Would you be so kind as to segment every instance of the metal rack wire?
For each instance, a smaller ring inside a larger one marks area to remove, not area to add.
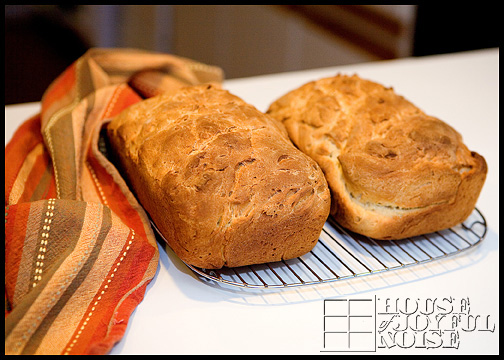
[[[474,209],[471,215],[461,224],[449,229],[412,238],[390,241],[376,240],[349,232],[341,227],[330,217],[326,223],[316,246],[308,253],[298,258],[270,263],[233,268],[226,268],[215,270],[198,268],[186,263],[192,271],[202,278],[212,281],[238,287],[271,289],[293,287],[339,281],[356,277],[374,274],[426,263],[456,255],[471,249],[481,243],[487,233],[487,225],[484,216],[478,209]],[[100,136],[100,150],[108,157],[106,136]],[[150,223],[162,239],[166,241],[153,222]]]
[[[338,281],[407,267],[430,262],[459,254],[477,246],[484,239],[487,229],[486,220],[479,210],[475,209],[469,218],[463,223],[452,228],[433,233],[406,239],[390,241],[376,240],[347,231],[330,218],[326,222],[317,245],[308,253],[298,258],[277,262],[233,268],[225,268],[217,270],[203,269],[186,264],[191,269],[202,278],[233,286],[249,288],[283,288],[316,284]]]

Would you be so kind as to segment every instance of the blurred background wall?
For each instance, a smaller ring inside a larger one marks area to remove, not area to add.
[[[52,80],[90,47],[131,47],[175,54],[222,67],[228,79],[313,68],[462,51],[499,46],[497,31],[497,9],[488,5],[470,5],[465,6],[405,5],[5,5],[5,104],[40,101],[43,92]]]

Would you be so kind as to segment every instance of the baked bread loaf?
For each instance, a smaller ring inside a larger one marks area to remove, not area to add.
[[[107,129],[109,140],[119,168],[126,178],[137,197],[173,250],[184,262],[203,268],[234,267],[294,258],[306,253],[314,247],[330,211],[330,194],[326,180],[319,166],[292,144],[283,126],[241,99],[214,85],[196,85],[147,99],[128,108],[110,122]]]
[[[341,225],[354,232],[378,239],[399,239],[432,232],[451,227],[465,220],[472,212],[486,177],[487,166],[483,157],[471,151],[463,144],[461,135],[446,123],[425,113],[389,88],[354,76],[338,75],[308,83],[288,93],[272,103],[267,113],[285,125],[292,140],[301,150],[316,160],[324,172],[332,194],[331,214]]]

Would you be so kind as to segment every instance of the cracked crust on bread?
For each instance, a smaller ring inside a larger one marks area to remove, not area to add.
[[[305,254],[314,247],[330,211],[330,194],[326,180],[319,166],[309,157],[294,146],[282,125],[237,97],[214,85],[197,85],[148,99],[132,106],[116,117],[108,126],[108,136],[119,167],[142,204],[175,253],[186,263],[203,268],[232,267],[290,259]]]
[[[446,123],[425,113],[403,97],[396,94],[393,89],[354,76],[339,75],[310,82],[288,93],[272,103],[267,113],[285,125],[292,140],[300,149],[314,159],[323,169],[332,193],[331,215],[342,225],[352,231],[377,239],[399,239],[427,233],[451,227],[465,220],[473,210],[486,177],[487,166],[483,157],[471,151],[465,146],[459,133]]]

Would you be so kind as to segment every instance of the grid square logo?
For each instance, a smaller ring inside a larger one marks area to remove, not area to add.
[[[375,299],[324,299],[324,335],[323,343],[324,351],[341,352],[349,352],[356,351],[372,352],[376,351]]]

